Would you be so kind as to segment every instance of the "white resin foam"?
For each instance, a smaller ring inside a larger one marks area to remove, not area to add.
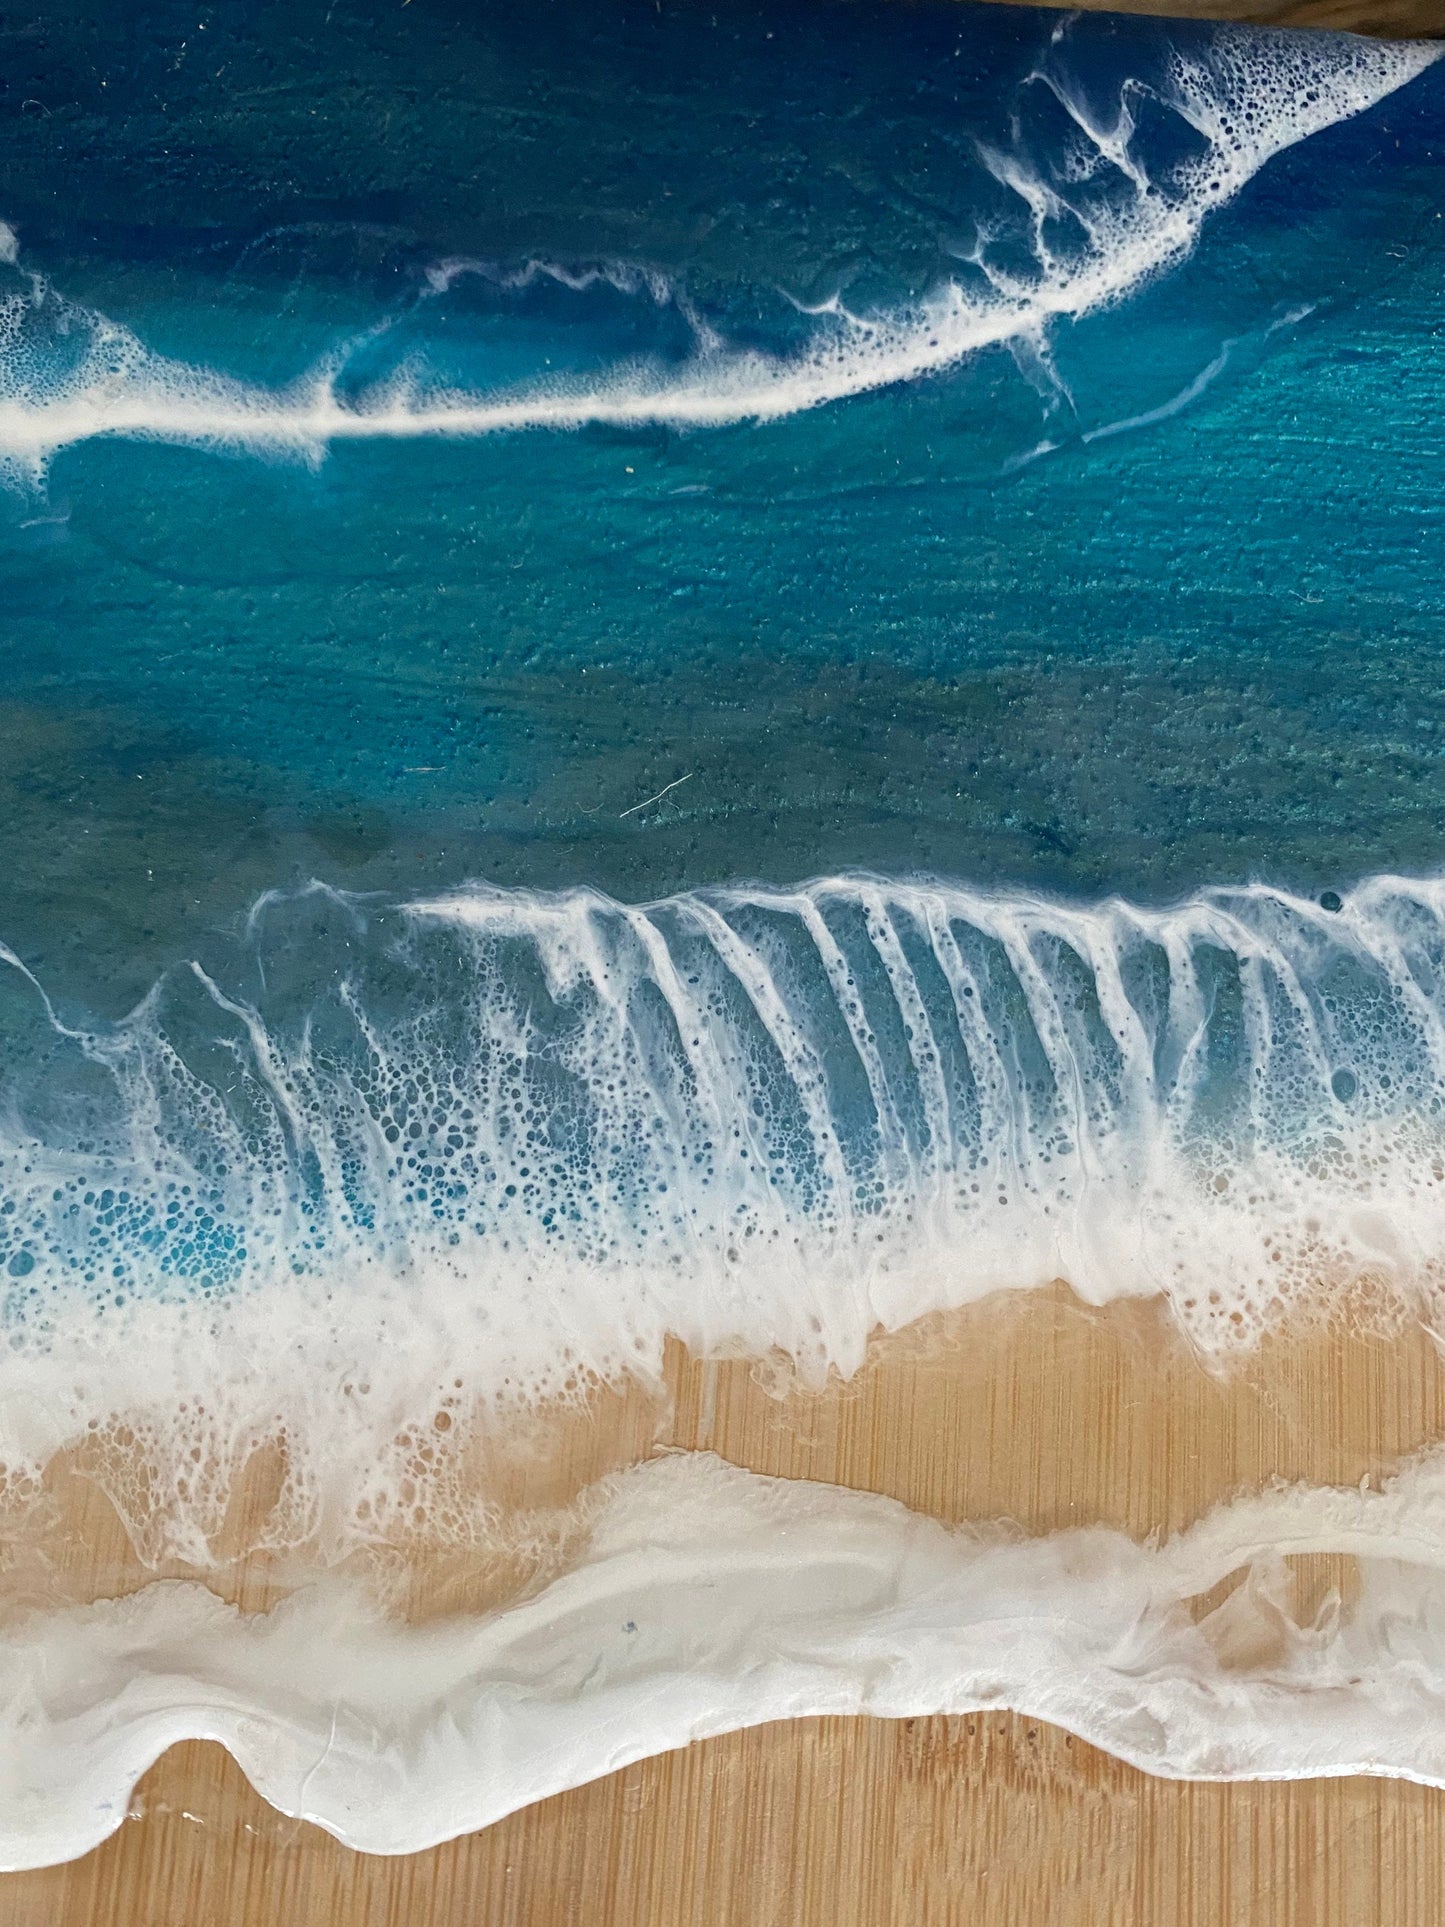
[[[1279,1488],[1226,1505],[1166,1544],[1145,1547],[1102,1527],[1031,1539],[1001,1527],[951,1530],[880,1497],[747,1474],[706,1455],[654,1460],[593,1491],[591,1540],[577,1565],[537,1594],[490,1616],[411,1630],[382,1617],[354,1592],[322,1584],[248,1620],[193,1583],[155,1583],[131,1598],[34,1616],[0,1640],[0,1865],[26,1868],[81,1854],[122,1824],[135,1780],[168,1745],[194,1736],[222,1741],[266,1799],[367,1852],[407,1853],[487,1824],[526,1804],[691,1740],[764,1721],[827,1714],[902,1716],[1008,1708],[1055,1723],[1154,1774],[1219,1779],[1385,1774],[1445,1785],[1445,1460],[1424,1459],[1379,1491]],[[1295,1623],[1283,1554],[1348,1553],[1360,1559],[1361,1594],[1347,1613],[1328,1597],[1311,1624]],[[1188,1604],[1243,1567],[1246,1582],[1197,1624]]]
[[[793,890],[735,888],[628,907],[595,894],[481,890],[400,906],[313,889],[260,902],[224,985],[199,967],[176,971],[120,1026],[86,1031],[63,1022],[11,957],[10,1112],[0,1132],[0,1459],[21,1488],[58,1448],[120,1421],[137,1442],[116,1459],[112,1493],[145,1556],[204,1560],[238,1470],[261,1441],[285,1437],[291,1475],[273,1532],[336,1553],[409,1522],[465,1544],[480,1528],[426,1447],[468,1415],[567,1395],[580,1379],[657,1375],[670,1335],[700,1354],[786,1352],[810,1381],[858,1367],[871,1334],[1008,1289],[1066,1279],[1089,1301],[1160,1295],[1200,1352],[1227,1357],[1284,1320],[1359,1302],[1440,1323],[1445,1261],[1445,881],[1378,878],[1323,904],[1259,886],[1206,892],[1166,910],[1075,905],[946,885],[843,876]]]
[[[967,258],[975,272],[896,312],[854,316],[836,301],[819,310],[810,342],[791,356],[739,349],[698,325],[694,354],[676,366],[630,361],[595,379],[536,382],[493,394],[444,391],[405,368],[356,402],[338,392],[343,353],[278,391],[156,355],[125,325],[67,301],[39,275],[12,268],[9,294],[0,289],[0,457],[14,479],[38,478],[54,451],[97,436],[124,436],[317,459],[335,441],[663,423],[686,429],[774,419],[936,372],[993,343],[1024,342],[1046,367],[1049,323],[1114,303],[1189,254],[1203,223],[1280,151],[1369,107],[1422,72],[1440,54],[1437,47],[1335,36],[1221,29],[1206,48],[1175,56],[1163,90],[1124,81],[1110,120],[1102,119],[1054,58],[1030,78],[1053,94],[1074,128],[1077,147],[1046,171],[1025,150],[981,153],[986,168],[1017,200],[1017,238],[1032,255],[1032,268],[1002,264],[985,225]],[[1147,92],[1178,117],[1202,151],[1155,181],[1134,143],[1136,111]],[[431,293],[444,293],[464,264],[441,262],[428,277]],[[657,278],[634,266],[621,278],[658,296]],[[0,264],[14,255],[13,235],[1,227]],[[544,270],[576,286],[586,279],[556,268]]]

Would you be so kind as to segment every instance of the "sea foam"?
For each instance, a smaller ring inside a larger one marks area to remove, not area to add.
[[[145,1472],[118,1500],[143,1551],[203,1559],[240,1466],[265,1438],[286,1438],[291,1482],[274,1529],[342,1548],[380,1532],[427,1477],[414,1443],[473,1411],[568,1396],[581,1381],[657,1374],[669,1335],[701,1354],[785,1352],[810,1380],[857,1368],[871,1335],[1003,1289],[1066,1279],[1088,1301],[1159,1294],[1200,1351],[1225,1358],[1273,1326],[1357,1301],[1434,1320],[1445,1275],[1445,882],[1381,878],[1315,902],[1262,886],[1211,890],[1165,910],[1067,903],[932,883],[841,876],[794,890],[731,888],[628,907],[586,890],[548,895],[476,888],[406,905],[312,889],[262,898],[235,953],[171,971],[123,1023],[90,1028],[54,1010],[17,958],[5,977],[10,1070],[0,1165],[0,1257],[6,1348],[0,1363],[0,1455],[22,1486],[51,1454],[98,1424],[123,1420]],[[439,1508],[432,1528],[467,1534]]]
[[[1060,33],[1024,88],[1048,91],[1065,118],[1070,135],[1054,153],[980,146],[980,161],[1013,210],[977,216],[975,238],[958,256],[968,270],[893,312],[854,314],[837,298],[816,309],[808,338],[789,354],[736,346],[699,321],[691,353],[677,363],[632,358],[594,376],[522,382],[487,393],[447,388],[410,361],[356,393],[340,379],[349,354],[343,349],[276,391],[155,353],[128,326],[70,301],[6,248],[8,290],[0,294],[0,455],[13,479],[37,478],[55,451],[97,436],[133,437],[317,459],[335,441],[658,424],[690,429],[769,420],[938,372],[991,344],[1019,342],[1046,368],[1050,325],[1118,301],[1189,253],[1207,216],[1230,200],[1276,153],[1374,104],[1425,70],[1440,49],[1421,44],[1221,29],[1208,43],[1173,56],[1164,83],[1122,79],[1106,112],[1070,76]],[[1136,132],[1146,103],[1171,117],[1184,141],[1180,159],[1150,163]],[[659,277],[642,266],[605,271],[657,300]],[[444,296],[464,264],[445,260],[428,271],[424,292]],[[570,286],[586,286],[589,270],[550,269]]]
[[[30,1615],[0,1642],[0,1865],[33,1867],[81,1854],[123,1823],[135,1780],[171,1743],[198,1736],[222,1741],[266,1799],[369,1853],[407,1853],[485,1825],[526,1804],[692,1740],[765,1721],[834,1713],[894,1717],[1007,1708],[1055,1723],[1155,1774],[1218,1779],[1387,1774],[1445,1786],[1445,1462],[1427,1456],[1377,1491],[1278,1487],[1221,1507],[1175,1538],[1148,1546],[1097,1526],[1031,1539],[1003,1526],[948,1529],[885,1498],[742,1472],[706,1454],[656,1459],[598,1487],[583,1501],[589,1530],[581,1559],[541,1591],[489,1616],[412,1629],[384,1618],[357,1593],[323,1583],[249,1619],[194,1583],[155,1583],[129,1598]],[[1348,1610],[1331,1594],[1305,1624],[1294,1616],[1288,1554],[1353,1555],[1360,1589]],[[1205,1596],[1234,1573],[1243,1583],[1207,1612]]]

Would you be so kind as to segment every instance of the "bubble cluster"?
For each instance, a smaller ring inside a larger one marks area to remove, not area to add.
[[[148,1469],[122,1507],[140,1539],[197,1547],[222,1514],[229,1481],[263,1441],[285,1439],[287,1531],[373,1534],[434,1507],[466,1538],[465,1499],[441,1496],[447,1450],[473,1408],[569,1397],[585,1379],[656,1373],[669,1334],[698,1350],[784,1351],[812,1378],[858,1365],[870,1334],[996,1290],[1065,1278],[1089,1301],[1162,1292],[1197,1346],[1227,1354],[1284,1318],[1370,1305],[1382,1317],[1430,1305],[1445,1283],[1445,884],[1380,878],[1326,904],[1259,887],[1210,891],[1161,912],[844,876],[793,890],[718,890],[633,908],[592,893],[467,892],[403,906],[313,888],[261,901],[226,972],[177,969],[120,1025],[66,1029],[25,976],[50,1039],[41,1120],[17,1080],[0,1146],[1,1391],[17,1391],[0,1457],[19,1467],[102,1421],[132,1428],[122,1456]]]

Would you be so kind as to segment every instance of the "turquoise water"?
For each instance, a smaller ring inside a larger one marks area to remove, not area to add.
[[[1441,80],[1428,70],[1398,95],[1277,155],[1204,223],[1191,255],[1098,312],[1052,324],[1046,350],[1001,343],[935,372],[773,421],[343,444],[308,463],[102,438],[59,449],[1,500],[10,940],[83,987],[117,972],[126,994],[266,886],[312,873],[342,884],[591,883],[633,898],[745,876],[781,881],[852,866],[1154,898],[1253,876],[1310,889],[1439,861],[1441,542],[1435,422],[1445,225],[1437,219]],[[1209,49],[1209,30],[932,8],[693,12],[552,7],[531,23],[462,17],[418,0],[395,26],[307,9],[125,30],[66,17],[10,38],[4,211],[21,250],[9,281],[119,322],[155,354],[281,389],[333,355],[357,401],[403,364],[437,384],[493,392],[544,368],[597,381],[628,356],[681,364],[702,326],[785,354],[819,325],[790,300],[885,314],[949,276],[990,219],[1005,266],[1024,261],[1020,200],[978,161],[985,140],[1046,171],[1079,131],[1028,70],[1042,59],[1111,108],[1130,75],[1158,82],[1173,47]],[[1159,169],[1199,139],[1144,95],[1135,150]],[[28,319],[31,399],[77,349],[45,312]],[[484,263],[436,294],[439,262]]]
[[[346,1581],[244,1619],[199,1585],[35,1613],[0,1649],[0,1861],[29,1866],[84,1851],[130,1812],[134,1776],[176,1739],[220,1735],[267,1798],[370,1851],[413,1851],[642,1755],[747,1722],[845,1708],[894,1716],[1009,1706],[1176,1776],[1396,1772],[1441,1784],[1437,1464],[1344,1492],[1279,1486],[1146,1547],[1107,1533],[948,1533],[888,1502],[668,1454],[594,1490],[567,1523],[497,1513],[479,1470],[517,1408],[662,1374],[667,1345],[849,1373],[877,1335],[1006,1287],[1154,1298],[1214,1370],[1299,1316],[1445,1331],[1445,935],[1440,428],[1445,71],[1428,48],[905,0],[177,3],[52,4],[0,21],[0,1514],[26,1517],[56,1452],[78,1445],[143,1560],[205,1570],[235,1533],[235,1485],[262,1447],[273,1501],[255,1538],[316,1568],[362,1547],[448,1544],[484,1573],[566,1553],[564,1576],[501,1611],[408,1635]],[[1350,1553],[1360,1595],[1301,1624],[1275,1547]]]
[[[1437,422],[1445,232],[1439,209],[1442,72],[1418,49],[949,5],[465,10],[423,0],[380,18],[331,7],[56,15],[1,29],[0,796],[5,814],[6,1211],[13,1329],[51,1331],[74,1286],[91,1305],[358,1272],[399,1283],[433,1260],[491,1305],[518,1374],[678,1329],[851,1357],[867,1328],[1016,1274],[1168,1289],[1185,1312],[1206,1262],[1253,1329],[1279,1296],[1266,1247],[1282,1214],[1306,1249],[1414,1275],[1434,1262],[1433,1134],[1445,1081],[1436,890],[1369,879],[1437,871],[1442,856],[1441,527]],[[1139,1227],[1196,1178],[1215,1188],[1153,1245]],[[807,1311],[819,1263],[849,1305]],[[1379,1212],[1406,1226],[1381,1258]]]

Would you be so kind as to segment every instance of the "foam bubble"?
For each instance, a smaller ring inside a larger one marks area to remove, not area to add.
[[[1380,878],[1318,903],[1262,887],[1207,891],[1169,910],[1072,905],[945,885],[834,877],[797,890],[723,889],[634,908],[590,893],[474,890],[400,906],[315,889],[262,899],[231,962],[172,971],[123,1024],[93,1030],[63,1024],[12,957],[8,1113],[0,1139],[0,1261],[6,1348],[0,1359],[0,1459],[23,1472],[96,1423],[122,1414],[144,1470],[118,1499],[143,1550],[202,1557],[234,1477],[260,1439],[285,1437],[292,1471],[276,1530],[337,1546],[372,1535],[427,1478],[412,1446],[436,1414],[564,1396],[580,1375],[656,1374],[670,1335],[699,1353],[785,1350],[811,1378],[857,1367],[871,1334],[1006,1288],[1066,1279],[1089,1301],[1161,1294],[1197,1347],[1225,1357],[1280,1322],[1368,1299],[1384,1318],[1438,1313],[1445,1282],[1445,882]]]
[[[695,351],[679,364],[634,358],[598,375],[531,382],[491,394],[446,390],[409,364],[358,396],[341,390],[342,352],[282,390],[270,390],[154,354],[125,326],[68,302],[34,275],[0,301],[0,448],[14,476],[36,477],[54,451],[96,436],[117,435],[294,456],[315,462],[337,440],[473,435],[597,425],[706,428],[744,421],[764,422],[944,370],[989,344],[1025,342],[1046,365],[1050,322],[1115,303],[1189,254],[1203,223],[1278,152],[1375,104],[1438,58],[1438,47],[1331,36],[1221,30],[1199,51],[1174,56],[1164,86],[1123,80],[1110,115],[1101,112],[1063,68],[1057,46],[1026,84],[1053,97],[1072,130],[1061,152],[1042,159],[1021,142],[1014,151],[982,150],[987,169],[1013,200],[1009,218],[981,217],[974,243],[960,255],[970,271],[893,313],[853,314],[836,300],[813,310],[816,326],[797,353],[779,354],[729,345],[695,316]],[[653,301],[681,298],[641,266],[574,271],[533,261],[518,273],[579,288],[599,278]],[[1189,134],[1184,158],[1151,167],[1136,134],[1146,98]],[[443,297],[464,274],[485,270],[476,262],[448,260],[431,269],[427,292]]]

